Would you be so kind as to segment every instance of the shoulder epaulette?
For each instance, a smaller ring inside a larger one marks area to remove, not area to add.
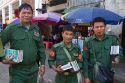
[[[85,40],[85,42],[88,42],[92,40],[92,37],[87,37]]]
[[[109,39],[118,39],[118,37],[114,35],[108,35]]]
[[[54,48],[56,48],[60,46],[60,43],[53,45]]]
[[[11,28],[16,26],[18,24],[11,24],[9,25],[4,29],[8,28]]]
[[[37,25],[33,24],[31,25],[36,28],[38,31],[39,29],[39,27]]]

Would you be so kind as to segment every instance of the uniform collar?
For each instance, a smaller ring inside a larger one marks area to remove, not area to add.
[[[97,35],[93,35],[92,37],[93,41],[94,39],[99,40],[96,36]],[[108,37],[105,33],[104,36],[102,40],[104,40],[108,38]]]
[[[67,47],[63,41],[61,42],[61,46],[67,48]],[[68,49],[72,49],[71,50],[75,47],[71,42],[71,47]]]
[[[21,28],[26,27],[20,23],[18,24],[19,28]],[[34,28],[34,26],[33,28],[32,23],[30,23],[30,27],[29,30],[35,29]]]

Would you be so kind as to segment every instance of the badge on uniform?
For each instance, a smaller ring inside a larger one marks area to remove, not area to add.
[[[55,57],[55,53],[52,49],[50,52],[50,56],[51,58]]]
[[[39,35],[39,32],[34,32],[34,35],[37,37],[39,37],[40,33]]]

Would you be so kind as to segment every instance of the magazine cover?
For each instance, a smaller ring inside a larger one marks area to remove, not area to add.
[[[22,62],[23,58],[23,50],[8,49],[9,48],[5,49],[5,57],[8,59],[12,59],[12,61],[17,62],[17,63]]]
[[[0,38],[0,57],[3,57],[4,55],[4,51],[3,46]]]

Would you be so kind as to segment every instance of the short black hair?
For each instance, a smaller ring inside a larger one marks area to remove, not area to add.
[[[64,25],[63,28],[62,32],[66,31],[70,31],[74,32],[74,30],[72,26],[70,25]]]
[[[106,26],[106,22],[104,18],[100,17],[95,17],[97,18],[94,18],[91,24],[94,25],[95,22],[103,22]]]
[[[33,14],[33,9],[31,5],[27,3],[22,3],[24,4],[21,4],[19,8],[19,12],[21,12],[22,9],[26,9],[30,8]]]

